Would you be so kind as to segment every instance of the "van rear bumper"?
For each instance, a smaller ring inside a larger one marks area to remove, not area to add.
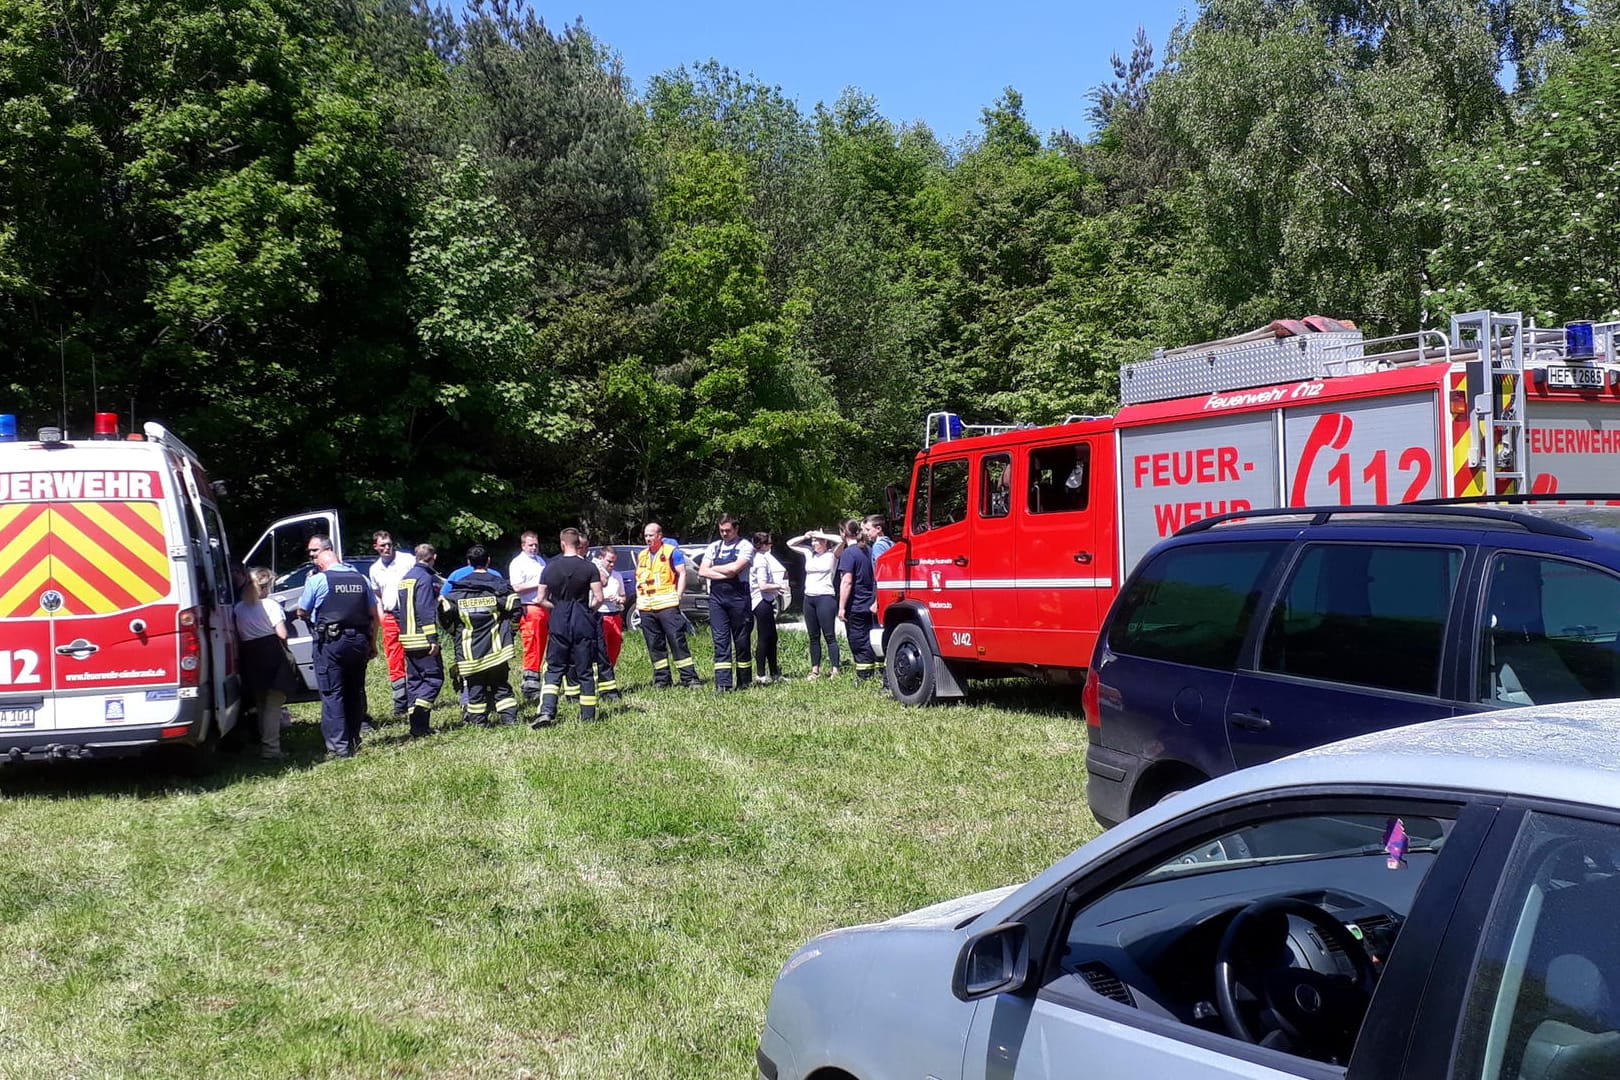
[[[161,744],[185,744],[195,741],[189,728],[186,735],[163,738],[164,730],[173,731],[177,725],[155,725],[148,727],[122,727],[115,730],[87,731],[0,731],[0,763],[14,763],[124,757],[138,754],[153,746]]]

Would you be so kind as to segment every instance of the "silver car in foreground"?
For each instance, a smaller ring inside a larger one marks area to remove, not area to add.
[[[832,1080],[1235,1077],[1246,1078],[1564,1080],[1620,1075],[1620,703],[1612,700],[1529,708],[1451,719],[1369,735],[1222,777],[1168,800],[1097,838],[1024,885],[955,900],[880,923],[830,932],[797,949],[777,976],[756,1061],[765,1080]]]

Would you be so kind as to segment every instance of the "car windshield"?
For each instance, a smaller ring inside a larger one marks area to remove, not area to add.
[[[1402,861],[1409,853],[1438,852],[1451,828],[1450,820],[1416,816],[1391,818],[1379,815],[1339,815],[1279,820],[1246,827],[1192,845],[1136,878],[1132,884],[1178,875],[1230,868],[1234,866],[1366,856]]]

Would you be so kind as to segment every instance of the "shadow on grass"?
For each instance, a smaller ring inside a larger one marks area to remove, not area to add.
[[[0,766],[0,798],[66,800],[111,796],[148,799],[216,791],[275,774],[305,771],[322,763],[326,753],[319,729],[311,725],[296,725],[292,730],[283,732],[282,747],[287,756],[283,760],[269,761],[259,758],[255,744],[231,744],[217,750],[208,764],[199,766],[181,747],[154,747],[136,755],[53,762],[26,762]]]
[[[1081,708],[1081,687],[1056,685],[1033,679],[997,679],[972,682],[967,689],[966,704],[973,706],[1024,711],[1045,716],[1071,716],[1077,720],[1083,720]]]

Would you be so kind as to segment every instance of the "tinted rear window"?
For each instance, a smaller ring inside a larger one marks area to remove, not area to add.
[[[1446,621],[1463,562],[1461,548],[1346,543],[1310,545],[1299,559],[1268,620],[1259,665],[1263,671],[1427,695],[1438,694]]]
[[[1286,545],[1283,541],[1267,542],[1213,543],[1170,548],[1149,559],[1133,580],[1119,606],[1109,634],[1108,646],[1115,653],[1225,670],[1235,664],[1266,579]]]

